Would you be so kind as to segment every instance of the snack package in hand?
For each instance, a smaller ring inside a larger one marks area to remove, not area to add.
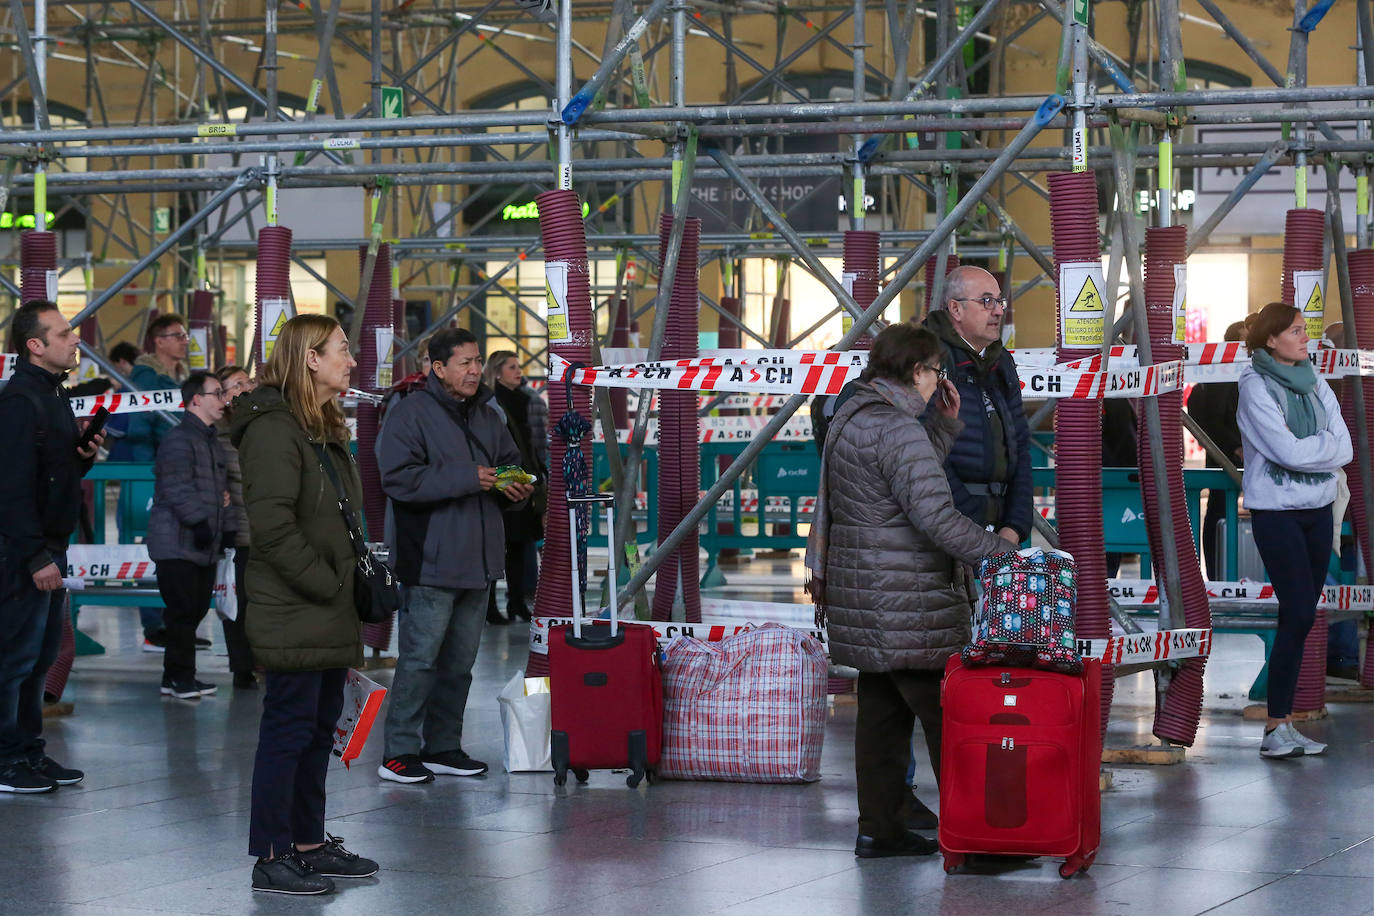
[[[495,485],[496,489],[504,491],[510,483],[533,484],[537,479],[536,475],[528,473],[519,466],[509,465],[495,468],[497,479]]]

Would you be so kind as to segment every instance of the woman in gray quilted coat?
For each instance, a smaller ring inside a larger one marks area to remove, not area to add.
[[[926,855],[937,851],[937,843],[906,828],[910,792],[905,783],[909,737],[919,717],[938,782],[940,765],[940,685],[944,664],[969,641],[971,608],[965,566],[987,555],[1017,548],[955,510],[942,465],[960,427],[958,390],[943,376],[940,341],[929,330],[903,324],[888,327],[876,337],[867,368],[833,419],[825,440],[820,501],[808,548],[813,596],[826,616],[832,661],[859,669],[855,756],[860,829],[854,853],[861,857]]]

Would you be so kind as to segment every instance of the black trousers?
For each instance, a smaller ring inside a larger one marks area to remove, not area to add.
[[[1270,657],[1267,704],[1269,718],[1282,719],[1291,714],[1307,636],[1314,624],[1317,604],[1322,593],[1329,562],[1333,530],[1331,505],[1315,509],[1289,510],[1251,510],[1253,536],[1279,603],[1277,629]]]
[[[346,668],[293,672],[267,672],[259,737],[253,773],[250,819],[249,854],[259,857],[278,857],[296,843],[308,845],[325,841],[326,776],[333,747],[335,726],[342,710]]]
[[[506,610],[508,616],[514,617],[516,608],[528,608],[526,601],[526,578],[529,541],[514,541],[508,539],[505,543],[505,580],[507,584],[507,595]],[[498,612],[496,597],[496,582],[494,579],[489,586],[488,613],[493,614]]]
[[[249,554],[249,547],[237,547],[235,554],[235,569],[238,598],[236,619],[232,621],[221,618],[222,626],[228,657],[229,669],[235,674],[252,672],[255,666],[253,655],[246,635],[245,624],[246,613],[249,600],[246,588],[246,570]]]
[[[855,737],[857,786],[860,834],[883,840],[899,840],[905,833],[911,793],[906,783],[911,737],[916,719],[921,722],[937,785],[939,781],[942,726],[940,700],[942,670],[905,670],[879,673],[860,673],[857,686],[857,713]]]
[[[213,565],[200,565],[187,560],[160,560],[155,564],[159,590],[165,605],[164,620],[166,635],[163,670],[164,677],[174,681],[193,679],[196,673],[195,654],[195,630],[209,610],[213,591],[215,569]]]

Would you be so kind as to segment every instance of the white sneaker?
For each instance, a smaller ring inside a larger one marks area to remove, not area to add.
[[[1319,755],[1326,750],[1327,745],[1313,740],[1300,733],[1291,721],[1280,726],[1280,730],[1286,730],[1286,735],[1289,741],[1296,744],[1302,748],[1305,755],[1312,756]]]
[[[1286,723],[1263,736],[1260,751],[1261,756],[1267,758],[1290,758],[1304,756],[1304,747],[1287,734]]]

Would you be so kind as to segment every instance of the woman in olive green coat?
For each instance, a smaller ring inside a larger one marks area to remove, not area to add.
[[[247,571],[249,602],[246,631],[255,656],[266,672],[266,686],[253,776],[249,852],[259,858],[252,875],[253,890],[293,894],[321,894],[334,890],[333,877],[356,878],[376,874],[378,864],[345,850],[340,839],[325,833],[325,783],[348,667],[362,663],[360,623],[353,605],[354,552],[333,485],[321,462],[329,461],[354,505],[361,505],[361,483],[348,449],[349,435],[337,399],[348,387],[353,361],[344,332],[333,318],[302,314],[284,325],[257,390],[236,400],[230,436],[239,452],[253,548]]]

